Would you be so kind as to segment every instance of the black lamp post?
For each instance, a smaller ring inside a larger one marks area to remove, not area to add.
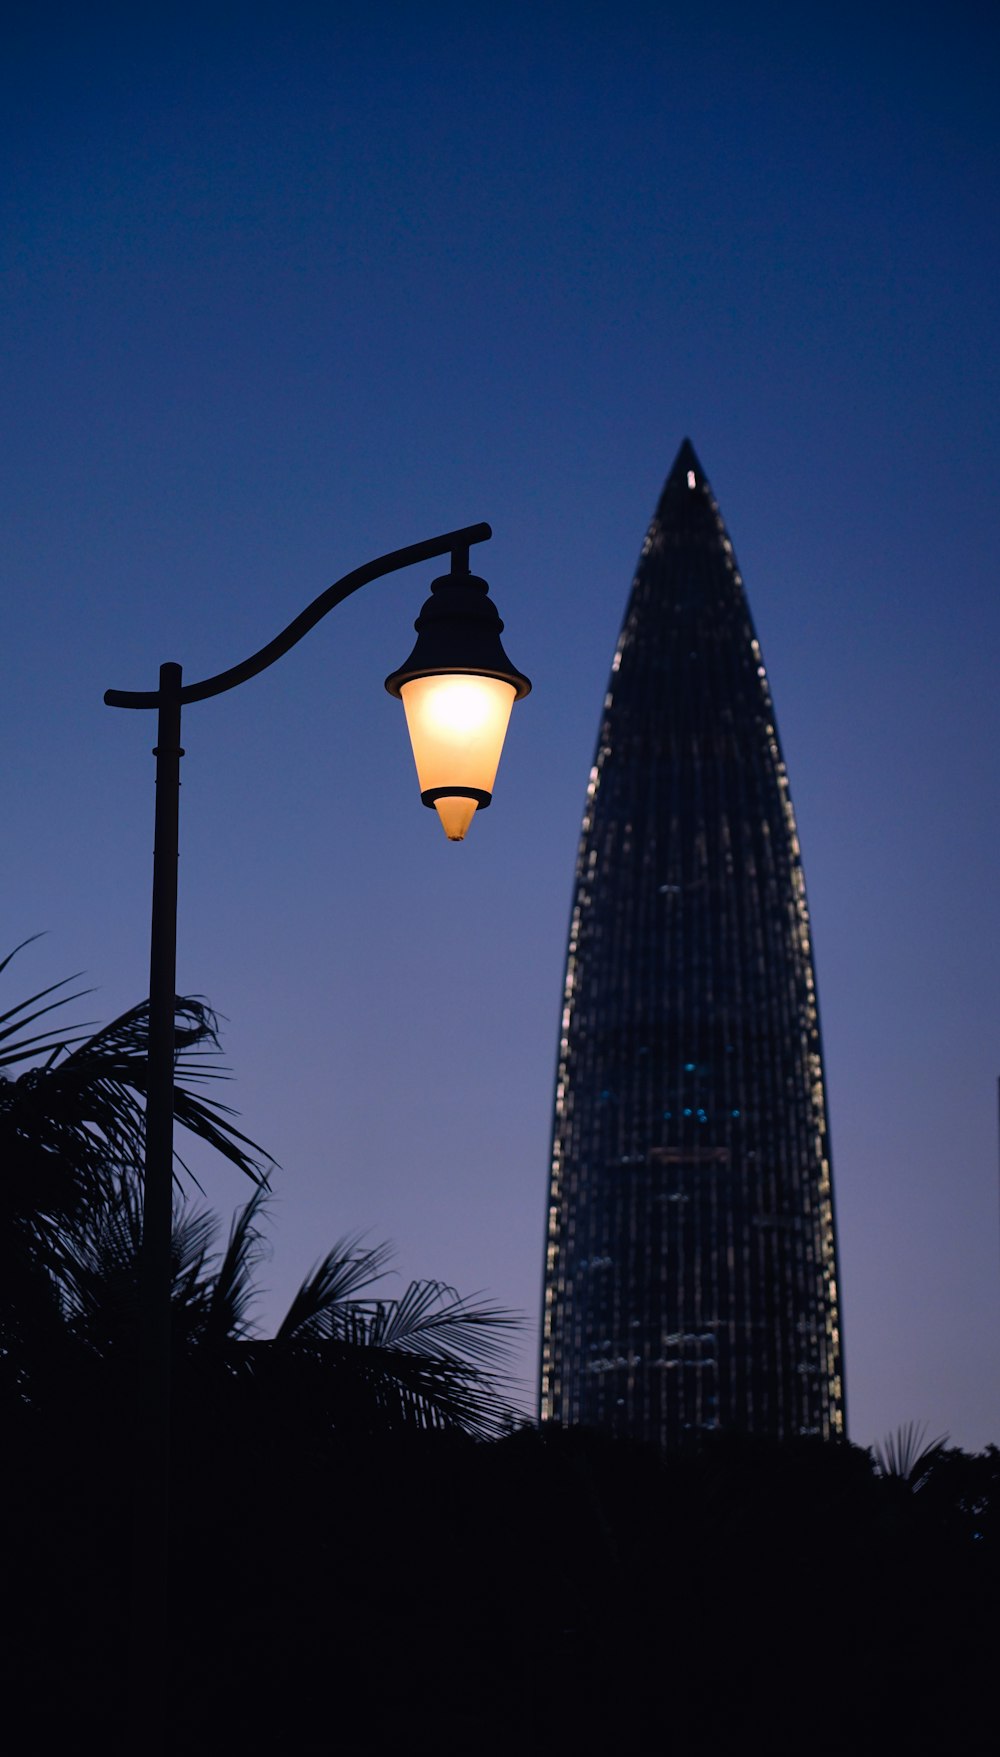
[[[450,554],[451,572],[436,581],[416,623],[418,638],[408,662],[386,680],[386,688],[404,702],[424,804],[436,808],[450,840],[461,840],[476,810],[488,807],[511,706],[531,689],[529,681],[510,664],[499,639],[503,626],[484,581],[469,572],[469,548],[492,536],[486,523],[450,532],[381,556],[352,571],[321,594],[273,640],[244,662],[199,683],[183,685],[180,664],[162,664],[158,690],[143,692],[107,691],[103,700],[111,707],[157,710],[156,785],[142,1251],[140,1263],[140,1428],[138,1470],[141,1479],[135,1567],[145,1628],[145,1653],[162,1646],[164,1636],[169,1486],[170,1326],[179,778],[181,707],[231,690],[272,665],[341,602],[367,583],[414,564]]]

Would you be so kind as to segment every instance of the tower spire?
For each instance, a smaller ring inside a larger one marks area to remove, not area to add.
[[[808,911],[791,799],[762,658],[730,541],[691,441],[685,438],[668,475],[637,570],[610,678],[583,815],[567,956],[554,1117],[543,1329],[542,1414],[547,1418],[609,1427],[669,1445],[691,1430],[731,1427],[774,1436],[845,1431],[838,1284],[823,1064]]]

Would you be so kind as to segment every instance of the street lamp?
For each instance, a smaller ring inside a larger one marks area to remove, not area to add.
[[[424,805],[435,808],[450,840],[462,840],[476,810],[488,807],[512,704],[530,691],[530,682],[510,664],[499,637],[503,627],[484,580],[469,572],[470,547],[491,538],[491,527],[483,522],[411,545],[365,563],[325,590],[272,641],[245,661],[199,683],[183,685],[180,665],[162,664],[157,691],[106,691],[105,704],[122,709],[157,709],[156,788],[150,969],[142,1251],[140,1262],[140,1498],[135,1565],[149,1638],[162,1640],[167,1551],[171,1267],[178,831],[181,707],[229,691],[272,665],[336,606],[369,582],[419,562],[450,554],[451,571],[435,581],[415,625],[418,637],[408,661],[386,679],[386,688],[403,701]]]
[[[486,581],[469,573],[466,549],[464,571],[452,572],[435,580],[415,625],[418,638],[406,663],[386,679],[385,688],[403,701],[423,803],[436,809],[449,840],[462,840],[476,810],[490,805],[496,773],[513,703],[529,692],[531,683],[510,664],[499,639],[504,625],[488,596]]]

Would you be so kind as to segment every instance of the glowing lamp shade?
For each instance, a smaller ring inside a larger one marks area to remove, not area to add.
[[[389,694],[402,698],[424,806],[435,808],[449,840],[462,841],[476,811],[489,805],[513,703],[530,693],[531,682],[513,666],[500,641],[503,625],[483,579],[468,572],[467,558],[456,551],[452,556],[452,573],[436,579],[414,625],[418,639],[406,663],[384,681]]]
[[[477,807],[489,805],[516,691],[514,685],[498,678],[457,673],[447,673],[413,678],[402,685],[401,693],[423,801],[434,806],[450,841],[463,840]]]

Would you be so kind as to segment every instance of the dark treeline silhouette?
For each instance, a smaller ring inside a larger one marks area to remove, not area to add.
[[[385,1251],[346,1240],[309,1277],[274,1338],[256,1338],[249,1317],[265,1196],[261,1184],[220,1244],[209,1215],[179,1205],[174,1238],[174,1381],[169,1698],[148,1711],[170,1724],[176,1753],[383,1753],[410,1747],[441,1752],[858,1753],[899,1743],[913,1752],[991,1749],[1000,1571],[1000,1452],[974,1456],[903,1433],[876,1458],[848,1444],[770,1443],[717,1433],[669,1455],[590,1431],[515,1427],[493,1373],[510,1314],[465,1301],[435,1283],[418,1283],[397,1301],[377,1297]],[[132,1355],[144,1009],[91,1038],[36,1037],[48,996],[0,1018],[0,1250],[3,1268],[0,1386],[4,1424],[5,1726],[11,1751],[140,1753],[127,1684],[134,1366]],[[258,1180],[268,1165],[222,1111],[178,1087],[179,1115]],[[208,1009],[183,1002],[181,1074],[195,1079],[215,1041]]]
[[[387,1752],[418,1736],[439,1751],[725,1752],[734,1748],[849,1753],[900,1743],[909,1750],[986,1751],[993,1725],[1000,1544],[1000,1453],[942,1452],[919,1490],[877,1475],[866,1452],[844,1445],[758,1443],[732,1436],[668,1457],[582,1430],[524,1431],[490,1442],[444,1433],[322,1431],[283,1386],[239,1411],[188,1386],[179,1395],[174,1460],[170,1713],[178,1752]],[[101,1403],[79,1401],[59,1414],[8,1429],[7,1454],[13,1465],[4,1548],[10,1677],[6,1708],[28,1715],[32,1749],[134,1750],[125,1716],[128,1485],[116,1428]]]

